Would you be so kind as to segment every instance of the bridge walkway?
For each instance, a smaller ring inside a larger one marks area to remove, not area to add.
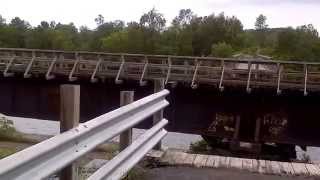
[[[168,150],[160,157],[160,162],[162,165],[173,166],[189,167],[204,168],[225,169],[229,169],[253,173],[273,175],[286,176],[292,177],[296,176],[311,177],[320,177],[320,165],[318,164],[303,163],[289,162],[282,162],[265,160],[251,159],[231,157],[220,156],[212,155],[192,154],[174,150]]]

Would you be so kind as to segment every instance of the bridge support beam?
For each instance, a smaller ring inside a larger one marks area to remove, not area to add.
[[[78,85],[61,85],[60,88],[60,131],[61,133],[69,130],[75,127],[79,124],[80,110],[80,86]],[[76,163],[75,163],[68,166],[62,170],[60,176],[60,180],[76,180],[77,178]]]
[[[164,79],[160,78],[162,79],[158,79],[154,80],[154,93],[158,92],[164,89],[165,88],[165,84]],[[153,125],[157,124],[157,123],[163,119],[163,110],[162,110],[158,112],[153,115]],[[161,150],[161,144],[162,144],[160,140],[159,143],[155,146],[154,147],[155,150]]]
[[[121,134],[120,135],[120,151],[124,150],[127,147],[132,143],[132,128],[129,129]],[[134,100],[134,91],[121,91],[120,94],[120,106],[124,106],[133,102]]]

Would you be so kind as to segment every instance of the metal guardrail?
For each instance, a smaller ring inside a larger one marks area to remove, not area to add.
[[[170,104],[164,99],[170,92],[167,90],[163,90],[103,115],[81,124],[75,128],[53,137],[47,140],[0,160],[0,179],[12,180],[43,179],[65,167],[83,155],[94,149],[97,146],[109,140],[118,135],[122,132],[130,128],[164,108]],[[156,144],[166,135],[167,131],[162,128],[169,122],[165,118],[152,128],[142,135],[122,152],[120,153],[94,174],[88,179],[119,179],[124,175]]]

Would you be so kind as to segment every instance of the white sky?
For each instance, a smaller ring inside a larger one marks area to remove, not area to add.
[[[236,15],[241,21],[245,28],[253,28],[256,17],[261,13],[267,16],[269,27],[280,27],[295,26],[312,23],[320,31],[320,0],[0,0],[0,13],[7,21],[16,16],[28,21],[33,26],[38,25],[43,20],[49,21],[53,20],[64,23],[74,22],[76,26],[86,25],[90,28],[96,28],[94,19],[99,13],[105,17],[105,21],[120,19],[127,22],[132,21],[139,21],[140,16],[154,7],[165,16],[169,23],[178,13],[180,9],[189,8],[199,16],[204,16],[213,13],[218,14],[222,12],[229,16]]]

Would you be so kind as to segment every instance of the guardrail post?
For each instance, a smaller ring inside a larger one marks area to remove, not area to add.
[[[131,144],[132,140],[132,128],[129,129],[120,134],[120,151],[124,150],[127,147]],[[120,106],[124,106],[133,102],[134,100],[134,91],[121,91],[120,94]]]
[[[78,85],[61,85],[60,90],[60,131],[61,133],[73,128],[79,124],[80,112],[80,86]],[[74,180],[78,179],[77,176],[76,167],[75,163],[64,168],[61,172],[60,176],[60,180]]]
[[[164,89],[165,87],[164,79],[160,78],[162,79],[158,79],[154,80],[154,93],[158,92]],[[163,110],[162,110],[158,112],[153,115],[153,125],[157,124],[157,123],[163,119]],[[155,150],[161,150],[161,146],[162,144],[160,140],[159,143],[155,146],[154,147]]]

